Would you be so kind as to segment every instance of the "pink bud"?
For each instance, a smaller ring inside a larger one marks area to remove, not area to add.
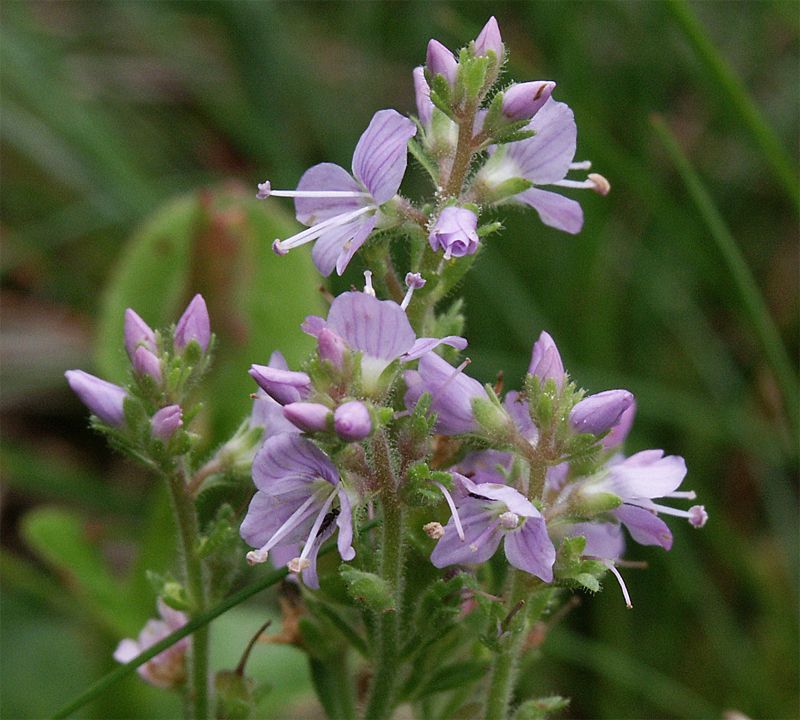
[[[71,370],[64,373],[71,388],[91,412],[107,424],[118,427],[124,425],[124,402],[127,394],[123,388],[80,370]]]
[[[155,334],[148,324],[133,310],[129,308],[125,310],[124,321],[124,339],[126,349],[131,361],[136,350],[139,346],[143,346],[152,352],[157,351]]]
[[[560,354],[552,337],[546,332],[542,332],[533,347],[531,361],[529,366],[528,373],[537,377],[542,385],[548,379],[553,379],[559,389],[563,386],[566,376]]]
[[[619,423],[623,414],[633,403],[634,397],[629,391],[620,389],[601,392],[585,398],[576,404],[570,413],[569,422],[575,432],[601,435]]]
[[[452,53],[443,45],[435,39],[431,39],[427,45],[426,66],[429,72],[433,75],[440,75],[444,76],[450,86],[454,86],[457,76],[458,68],[458,64]]]
[[[153,436],[163,441],[167,441],[182,424],[182,411],[179,405],[169,405],[157,411],[151,418],[151,427]]]
[[[474,254],[478,250],[479,240],[477,229],[478,216],[472,210],[455,206],[450,206],[443,209],[429,235],[429,244],[434,251],[443,250],[446,259]]]
[[[494,16],[491,16],[477,37],[474,42],[474,52],[476,56],[482,56],[487,55],[489,51],[493,51],[497,57],[498,61],[502,62],[504,58],[504,46],[501,37],[498,24]]]
[[[210,321],[206,304],[202,296],[198,293],[192,300],[177,323],[174,334],[174,346],[180,352],[193,340],[197,342],[203,351],[207,349],[211,338]]]
[[[157,383],[161,383],[162,379],[162,375],[159,358],[148,349],[143,346],[139,346],[133,354],[132,363],[135,373],[139,375],[148,375]]]
[[[556,83],[549,81],[537,81],[517,84],[513,85],[504,92],[502,103],[502,111],[505,116],[512,120],[530,119],[538,112],[551,96]]]
[[[343,339],[337,334],[325,327],[319,332],[318,339],[318,351],[320,359],[329,362],[336,368],[341,369],[343,365],[344,357],[346,350],[346,345]]]
[[[284,416],[297,427],[302,430],[308,432],[315,432],[328,430],[328,420],[331,414],[330,409],[326,406],[319,403],[299,402],[295,402],[286,405],[283,409]]]
[[[372,421],[369,410],[363,402],[357,401],[349,401],[339,406],[334,413],[334,427],[337,434],[347,442],[355,442],[365,439],[372,431]]]

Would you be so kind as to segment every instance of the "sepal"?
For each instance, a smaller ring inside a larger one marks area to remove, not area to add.
[[[392,612],[396,610],[394,595],[387,581],[375,574],[359,570],[347,564],[342,564],[339,569],[340,574],[346,584],[349,595],[355,600],[376,612]]]
[[[548,696],[525,701],[517,708],[513,716],[513,720],[545,720],[551,715],[567,708],[571,699],[559,696]]]

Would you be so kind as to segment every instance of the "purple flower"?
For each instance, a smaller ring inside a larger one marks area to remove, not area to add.
[[[341,369],[343,365],[346,346],[342,338],[327,328],[323,328],[317,339],[318,343],[318,353],[321,360],[329,362],[337,369]]]
[[[253,479],[257,489],[240,530],[242,538],[255,549],[247,554],[248,563],[264,563],[273,549],[282,558],[291,557],[287,564],[292,572],[302,573],[303,581],[311,588],[319,587],[316,569],[316,559],[320,546],[338,528],[339,532],[337,544],[342,559],[350,560],[356,555],[352,545],[353,530],[351,505],[336,468],[327,455],[310,441],[297,434],[287,433],[268,438],[253,461]],[[338,499],[339,507],[335,509],[334,502]]]
[[[552,186],[591,189],[604,195],[611,189],[606,179],[596,174],[589,174],[585,181],[577,181],[565,179],[569,170],[589,169],[590,162],[573,162],[576,148],[577,129],[572,111],[566,104],[554,101],[551,97],[536,113],[526,128],[535,132],[534,136],[521,141],[491,147],[491,156],[476,176],[476,184],[491,189],[512,178],[522,178],[531,182],[534,186],[513,196],[509,200],[529,205],[535,209],[545,224],[573,234],[581,230],[583,223],[583,211],[577,202],[553,192],[543,190],[538,186]]]
[[[553,339],[548,333],[543,331],[533,346],[531,360],[527,372],[539,379],[542,386],[547,379],[553,379],[558,389],[561,389],[566,379],[566,373],[557,347]]]
[[[275,435],[287,432],[298,434],[299,430],[295,425],[285,418],[283,410],[284,406],[279,403],[259,388],[254,397],[249,424],[249,428],[260,427],[264,429],[263,440]]]
[[[405,396],[405,406],[412,410],[423,393],[428,392],[432,395],[431,410],[437,416],[435,428],[437,433],[448,435],[464,434],[477,431],[478,427],[473,413],[472,402],[475,398],[488,399],[487,393],[481,384],[463,373],[463,366],[455,368],[433,352],[420,358],[418,370],[405,372],[405,378],[408,389]]]
[[[173,404],[160,409],[155,413],[151,419],[151,427],[153,436],[163,441],[169,440],[177,429],[183,424],[181,406]]]
[[[157,347],[155,334],[148,324],[133,310],[129,308],[125,310],[124,321],[124,339],[127,352],[131,360],[133,360],[137,347],[143,346],[152,353],[157,353]]]
[[[434,251],[443,250],[445,259],[452,257],[461,257],[474,254],[477,250],[479,242],[477,229],[478,216],[470,209],[454,206],[450,206],[443,209],[439,215],[429,235],[429,244]]]
[[[376,113],[357,144],[352,161],[352,176],[340,166],[330,163],[322,163],[309,168],[301,178],[296,191],[274,191],[268,181],[259,185],[259,198],[271,196],[294,197],[297,220],[309,228],[285,240],[276,240],[273,247],[278,254],[284,254],[291,249],[316,240],[312,255],[314,261],[321,274],[328,276],[334,269],[341,275],[357,250],[361,247],[380,220],[385,218],[379,207],[394,197],[398,190],[405,172],[407,163],[407,142],[417,133],[414,123],[393,110],[381,110]]]
[[[303,372],[290,371],[283,355],[276,351],[271,356],[269,365],[252,365],[249,371],[250,375],[269,396],[282,405],[299,402],[305,399],[311,390],[311,381],[309,376]]]
[[[708,517],[703,506],[696,505],[685,511],[653,501],[661,498],[694,500],[697,495],[692,491],[677,491],[687,473],[684,458],[677,456],[664,456],[663,450],[644,450],[622,461],[613,462],[597,476],[586,481],[577,491],[588,496],[595,493],[610,493],[619,497],[623,503],[611,513],[626,527],[635,541],[644,545],[659,545],[668,551],[672,544],[672,535],[665,522],[658,517],[658,513],[686,518],[693,527],[703,527]]]
[[[350,350],[361,353],[361,378],[368,391],[374,389],[382,372],[394,361],[408,362],[427,355],[441,343],[460,349],[466,348],[466,339],[456,336],[447,336],[443,338],[417,338],[402,307],[391,300],[381,301],[368,292],[347,292],[338,296],[333,302],[329,311],[327,321],[317,316],[308,316],[302,330],[318,339],[325,328],[340,337]]]
[[[426,57],[426,67],[431,76],[442,75],[445,79],[450,87],[454,86],[457,78],[458,70],[458,63],[452,52],[437,40],[432,39],[428,42]]]
[[[463,533],[463,540],[457,529],[455,513],[444,529],[444,533],[430,557],[432,562],[437,568],[457,564],[476,564],[490,560],[502,541],[509,564],[519,569],[537,576],[546,582],[552,582],[555,549],[549,537],[544,519],[531,502],[517,491],[507,485],[491,483],[476,484],[464,476],[457,478],[469,495],[459,503],[457,513]]]
[[[204,352],[207,350],[211,337],[210,321],[205,301],[201,295],[197,293],[189,304],[176,325],[174,333],[174,348],[182,352],[191,341],[196,341]]]
[[[494,52],[499,62],[502,62],[504,57],[504,46],[496,19],[493,15],[489,19],[478,35],[474,42],[473,51],[476,56],[486,56],[490,51]]]
[[[133,353],[132,364],[135,373],[141,376],[145,375],[149,375],[155,382],[160,384],[162,380],[162,375],[160,361],[156,355],[144,346],[140,344]]]
[[[539,435],[538,429],[531,418],[528,400],[515,391],[511,391],[506,394],[503,404],[506,411],[513,421],[516,426],[519,433],[533,445],[537,442]]]
[[[545,105],[557,84],[551,81],[535,81],[511,85],[503,94],[502,107],[503,114],[511,120],[522,120],[531,118]]]
[[[284,416],[298,428],[303,431],[308,432],[318,432],[327,430],[329,418],[331,417],[331,409],[321,403],[301,402],[294,402],[286,405],[283,409]]]
[[[338,436],[348,442],[358,442],[369,436],[372,431],[372,419],[368,408],[363,402],[354,400],[342,404],[334,411],[334,428]]]
[[[101,379],[81,370],[68,370],[65,375],[70,386],[87,408],[102,421],[110,425],[118,427],[124,425],[124,404],[127,394],[124,388]]]
[[[576,404],[570,413],[569,420],[571,426],[576,432],[597,435],[601,435],[617,425],[620,421],[624,413],[634,402],[634,396],[627,390],[609,390],[588,396]]]
[[[423,127],[428,129],[431,125],[433,114],[435,107],[430,97],[430,88],[424,74],[424,67],[418,66],[413,70],[412,74],[415,92],[415,101],[419,120]]]
[[[129,662],[143,652],[186,624],[189,620],[185,614],[169,607],[159,597],[158,608],[161,619],[152,619],[147,622],[136,640],[127,638],[121,641],[113,654],[115,660],[124,664]],[[181,685],[185,680],[185,656],[190,644],[190,638],[186,637],[176,643],[139,667],[137,671],[144,680],[158,688],[171,688]]]

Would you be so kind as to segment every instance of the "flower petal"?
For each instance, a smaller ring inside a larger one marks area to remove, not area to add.
[[[269,438],[260,449],[253,462],[253,480],[259,489],[274,495],[282,494],[277,491],[285,486],[288,492],[299,481],[310,485],[320,477],[335,485],[339,480],[338,472],[328,456],[310,441],[296,434],[286,433]]]
[[[509,391],[506,396],[503,403],[504,407],[514,422],[521,435],[527,439],[530,443],[535,443],[538,438],[538,430],[530,416],[528,403],[515,391]]]
[[[353,156],[353,174],[368,190],[377,204],[381,204],[392,198],[398,190],[406,169],[407,161],[407,143],[416,133],[416,127],[414,123],[394,110],[388,109],[376,112],[367,128],[359,140]]]
[[[337,548],[342,559],[346,561],[352,560],[355,556],[355,551],[352,546],[353,530],[352,507],[348,495],[344,488],[340,486],[338,494],[340,505],[340,511],[336,520],[336,524],[339,530],[337,541]]]
[[[467,346],[467,341],[464,337],[450,335],[442,338],[418,338],[410,350],[402,356],[402,361],[409,361],[417,359],[442,344],[448,345],[459,350],[464,350]]]
[[[577,129],[572,110],[564,103],[556,102],[551,98],[536,114],[526,128],[537,133],[533,137],[508,145],[508,155],[520,168],[524,177],[537,185],[549,184],[564,179],[576,152]]]
[[[240,528],[240,536],[252,547],[256,548],[264,546],[276,532],[281,527],[309,496],[308,487],[304,492],[299,488],[294,492],[275,496],[262,491],[256,492],[251,501],[246,515]],[[312,503],[301,516],[296,519],[297,525],[278,541],[280,545],[302,542],[308,535],[315,515],[319,510],[320,503]]]
[[[468,478],[462,476],[459,480],[466,490],[472,495],[478,495],[491,501],[502,503],[507,510],[523,517],[541,517],[539,512],[526,497],[508,485],[495,483],[475,483]]]
[[[307,226],[311,226],[335,216],[351,212],[369,204],[369,198],[363,197],[344,198],[340,197],[318,198],[297,197],[295,203],[297,220]],[[364,192],[364,190],[354,178],[342,167],[332,163],[320,163],[308,169],[299,180],[297,191],[337,191]]]
[[[415,340],[415,334],[404,312],[397,303],[388,300],[382,301],[368,294],[360,292],[347,292],[338,296],[332,304],[328,316],[327,326],[344,340],[351,349],[361,351],[366,355],[388,361],[396,359],[412,348]]]
[[[664,521],[651,511],[635,506],[623,504],[614,511],[614,515],[625,525],[634,540],[638,543],[644,545],[659,545],[666,550],[671,550],[673,539],[671,531]]]
[[[534,208],[539,215],[542,222],[551,227],[576,235],[582,229],[583,221],[583,212],[579,203],[556,193],[535,188],[531,188],[513,197],[517,201],[522,202]]]
[[[524,571],[532,574],[549,583],[553,580],[553,565],[555,561],[556,552],[547,532],[545,520],[540,517],[529,517],[520,529],[505,534],[505,553],[510,564]]]
[[[369,214],[357,218],[346,224],[334,227],[322,233],[316,241],[312,250],[312,258],[318,270],[326,277],[332,273],[335,268],[340,276],[355,252],[361,247],[377,222],[377,215]]]
[[[430,559],[433,565],[440,568],[455,564],[477,564],[487,561],[493,556],[499,545],[503,535],[498,527],[474,550],[470,547],[495,521],[491,513],[486,511],[485,502],[468,498],[459,506],[459,514],[464,534],[464,541],[461,540],[456,530],[452,516],[444,529],[444,534],[434,549]]]
[[[603,490],[620,496],[623,500],[638,498],[660,498],[676,490],[684,479],[687,471],[684,459],[679,456],[663,456],[662,450],[649,450],[638,453],[611,467],[608,476],[603,482]]]
[[[609,522],[601,523],[586,523],[575,523],[570,529],[569,534],[573,536],[582,535],[586,540],[584,555],[603,559],[616,560],[624,553],[625,542],[621,526]]]

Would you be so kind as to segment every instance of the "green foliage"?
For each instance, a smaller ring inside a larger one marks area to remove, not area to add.
[[[375,574],[359,570],[347,564],[341,564],[339,571],[347,586],[348,592],[353,599],[376,612],[395,612],[396,608],[394,595],[386,580]]]
[[[526,701],[519,706],[515,711],[513,715],[513,720],[544,720],[553,714],[565,709],[569,706],[570,700],[559,696],[549,696]]]

